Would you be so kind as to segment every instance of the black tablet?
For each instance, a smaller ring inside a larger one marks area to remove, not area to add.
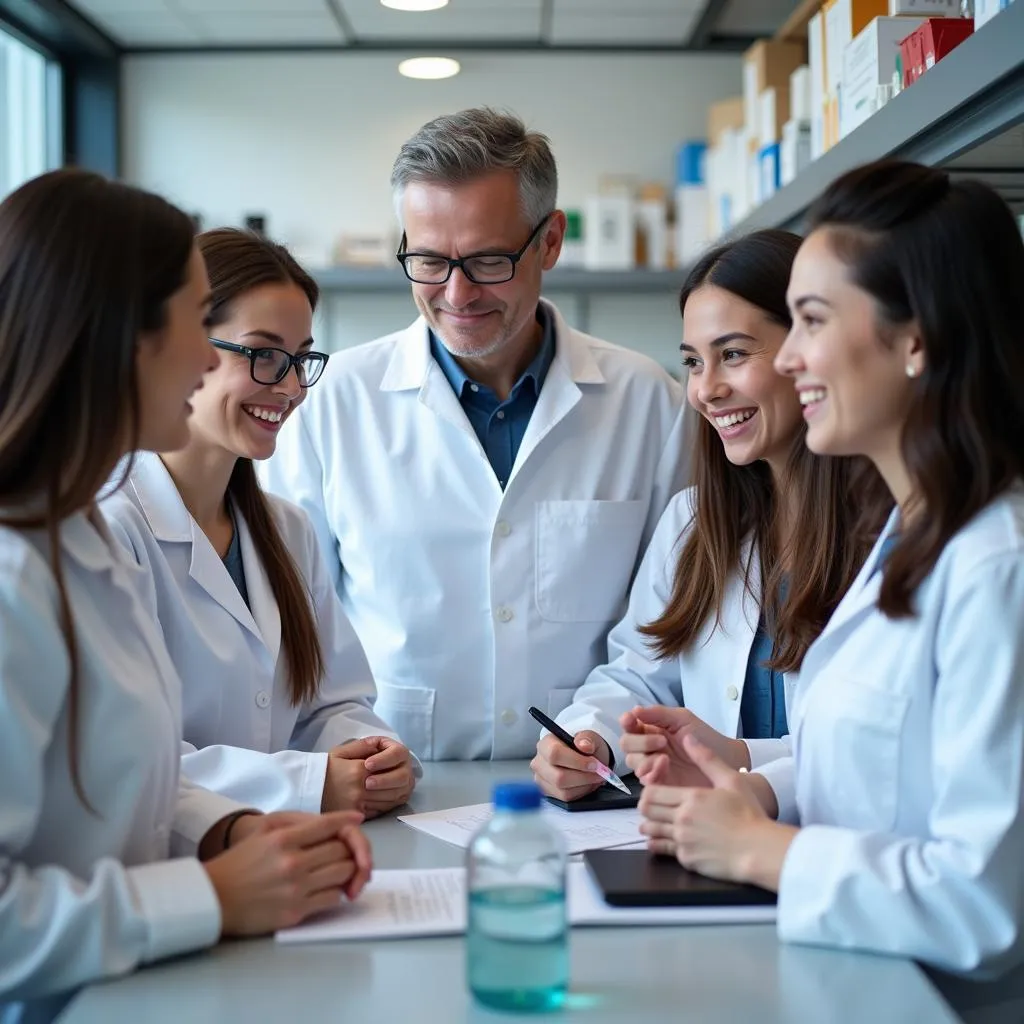
[[[607,783],[587,796],[578,800],[569,802],[546,796],[547,800],[552,804],[568,811],[577,812],[637,807],[643,787],[633,774],[621,780],[631,789],[629,795],[623,793],[615,787]]]
[[[582,859],[608,905],[625,907],[670,906],[723,906],[768,905],[777,903],[777,894],[756,886],[715,880],[685,869],[672,857],[654,855],[645,850],[624,850],[607,849],[585,851]]]

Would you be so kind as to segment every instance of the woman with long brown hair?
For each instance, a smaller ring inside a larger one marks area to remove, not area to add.
[[[795,382],[807,422],[806,445],[821,456],[864,455],[878,468],[897,506],[861,572],[806,657],[792,710],[795,742],[793,785],[770,787],[735,772],[691,739],[686,748],[714,789],[654,787],[642,797],[653,846],[708,874],[754,882],[778,892],[778,926],[782,939],[891,953],[979,979],[1012,974],[990,990],[943,986],[978,1005],[1015,994],[1016,1008],[985,1020],[1020,1020],[1024,994],[1024,448],[1024,244],[1009,207],[990,187],[909,163],[878,163],[851,171],[831,185],[811,210],[812,228],[795,261],[788,299],[796,321],[776,363]],[[800,828],[771,820],[777,814]]]
[[[154,960],[214,944],[219,936],[267,933],[337,904],[341,891],[355,896],[369,875],[369,848],[351,811],[324,816],[289,813],[265,815],[188,784],[180,776],[180,686],[157,623],[145,608],[138,575],[97,510],[96,497],[120,460],[136,449],[169,450],[185,442],[191,395],[218,361],[204,330],[209,287],[188,216],[156,196],[81,171],[56,171],[26,183],[0,203],[0,1019],[43,1021],[57,1014],[73,988]]]
[[[323,371],[328,356],[314,349],[311,324],[318,299],[317,284],[282,246],[254,233],[220,228],[200,235],[197,241],[210,281],[209,334],[221,360],[194,398],[186,445],[176,452],[137,458],[125,486],[104,502],[104,509],[152,580],[153,600],[183,686],[184,772],[197,783],[265,810],[358,810],[371,817],[406,802],[419,766],[373,709],[375,689],[362,649],[342,608],[308,515],[291,503],[262,492],[252,462],[272,456],[279,431]]]
[[[633,585],[626,617],[610,632],[608,663],[594,670],[558,719],[588,756],[634,768],[641,781],[684,783],[695,778],[681,739],[694,732],[737,769],[755,767],[788,754],[787,706],[801,661],[870,550],[871,539],[858,530],[858,506],[871,498],[871,479],[854,499],[862,467],[845,460],[816,458],[807,451],[799,401],[790,381],[776,372],[773,362],[792,324],[784,299],[791,267],[801,239],[787,232],[766,229],[709,251],[689,273],[680,295],[688,401],[696,414],[692,487],[676,496],[662,517]],[[601,784],[582,757],[552,737],[543,737],[533,767],[543,787],[563,799],[578,799]]]

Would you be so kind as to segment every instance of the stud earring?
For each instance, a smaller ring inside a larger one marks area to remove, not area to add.
[[[916,368],[912,364],[907,364],[905,370],[907,378],[916,378],[917,374]]]

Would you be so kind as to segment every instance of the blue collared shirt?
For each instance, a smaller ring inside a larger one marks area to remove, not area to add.
[[[435,335],[429,331],[431,353],[449,382],[478,437],[501,487],[505,489],[555,351],[555,334],[553,318],[543,305],[538,305],[537,318],[543,329],[541,345],[535,357],[520,377],[505,400],[501,402],[494,390],[471,379]]]

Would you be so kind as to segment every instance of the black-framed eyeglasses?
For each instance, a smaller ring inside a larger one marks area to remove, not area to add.
[[[399,250],[396,256],[410,281],[415,283],[428,284],[445,284],[456,267],[460,268],[468,280],[477,284],[498,284],[508,282],[514,277],[516,266],[552,215],[548,213],[534,229],[522,247],[514,253],[486,253],[453,259],[430,253],[404,251],[408,240],[403,232]]]
[[[307,351],[295,356],[282,348],[270,346],[254,348],[233,343],[210,337],[209,341],[217,348],[243,355],[249,359],[251,377],[255,382],[265,385],[277,384],[286,377],[291,368],[295,367],[300,387],[308,388],[317,382],[322,375],[329,358],[327,353]]]

